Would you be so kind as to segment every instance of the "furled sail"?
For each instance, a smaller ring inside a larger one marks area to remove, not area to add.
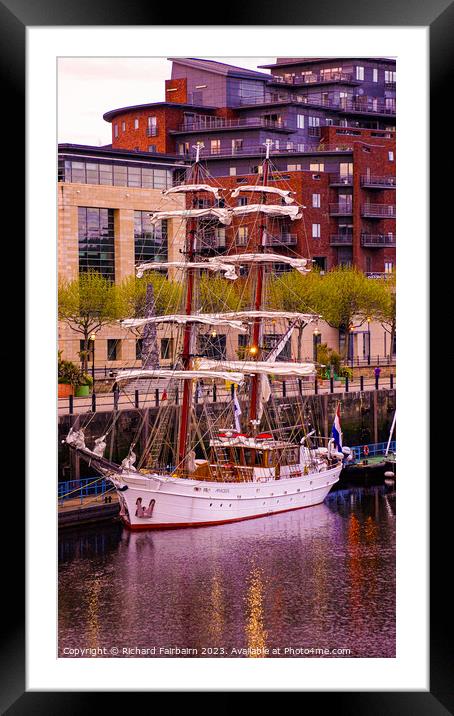
[[[306,268],[307,266],[308,260],[304,258],[295,258],[273,253],[268,253],[264,254],[260,253],[247,253],[241,254],[225,255],[221,257],[213,257],[208,260],[207,264],[218,262],[225,264],[259,263],[285,263],[296,269],[301,273],[307,273],[310,269]]]
[[[321,318],[321,316],[316,314],[294,312],[273,310],[246,310],[242,311],[235,311],[211,315],[223,319],[243,320],[246,321],[258,318],[268,319],[272,320],[285,319],[293,321],[302,321],[308,323]]]
[[[178,193],[194,192],[198,192],[203,191],[213,193],[216,199],[220,198],[219,191],[221,190],[217,187],[212,186],[205,184],[185,184],[183,185],[179,185],[163,191],[162,193],[166,195]]]
[[[231,194],[231,198],[236,198],[242,192],[259,192],[263,193],[276,194],[284,198],[285,204],[291,204],[294,202],[294,198],[290,196],[293,192],[289,190],[283,190],[276,187],[263,186],[259,185],[242,185],[235,189]]]
[[[197,369],[202,372],[211,370],[222,371],[239,371],[247,374],[252,373],[256,373],[268,375],[276,375],[292,377],[301,377],[313,375],[316,373],[314,363],[281,362],[255,361],[221,361],[202,358],[197,365]]]
[[[173,219],[178,218],[183,219],[202,218],[211,217],[226,225],[230,225],[232,218],[232,211],[224,208],[210,207],[209,208],[195,209],[172,210],[166,211],[150,212],[150,223],[155,224],[164,219]]]
[[[219,379],[233,383],[242,384],[244,380],[244,375],[238,371],[231,372],[222,366],[218,369],[218,363],[214,361],[215,365],[212,368],[203,370],[199,367],[194,370],[173,370],[169,369],[145,370],[140,369],[120,371],[115,377],[115,381],[129,380],[135,378],[144,378],[185,379],[204,379],[208,378]]]
[[[265,204],[252,204],[248,205],[235,207],[230,210],[234,216],[238,216],[261,213],[273,216],[289,217],[293,221],[302,218],[301,208],[297,206],[269,205]]]
[[[144,271],[151,270],[158,270],[167,268],[184,269],[202,269],[212,271],[220,271],[224,273],[224,277],[231,280],[235,280],[239,277],[233,265],[229,265],[224,262],[224,257],[214,257],[208,261],[188,262],[181,261],[165,262],[147,262],[136,266],[136,276],[140,279],[143,275]]]
[[[180,324],[193,323],[197,323],[209,325],[223,326],[233,328],[242,332],[246,330],[241,320],[235,320],[228,317],[227,318],[221,317],[215,314],[171,314],[167,315],[149,317],[125,319],[120,322],[123,328],[137,328],[152,323],[158,324],[165,323],[175,323]]]

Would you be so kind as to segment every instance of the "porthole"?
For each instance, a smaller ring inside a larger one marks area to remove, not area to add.
[[[221,508],[223,505],[223,503],[221,503],[220,506]]]
[[[210,507],[211,507],[213,503],[210,503]]]

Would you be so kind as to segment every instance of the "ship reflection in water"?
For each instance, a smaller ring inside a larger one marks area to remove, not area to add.
[[[230,525],[160,532],[130,533],[117,524],[60,535],[59,611],[59,655],[65,657],[98,655],[122,657],[170,657],[175,656],[208,657],[391,657],[395,656],[395,492],[378,487],[331,492],[323,505]],[[93,649],[82,654],[75,649]],[[109,653],[113,646],[119,653]]]

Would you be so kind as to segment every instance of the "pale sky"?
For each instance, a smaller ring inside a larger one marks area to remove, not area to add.
[[[107,58],[58,58],[58,141],[63,142],[99,146],[111,143],[111,125],[103,120],[102,115],[108,110],[131,105],[165,100],[164,81],[171,78],[171,63],[163,58],[123,58],[119,57]],[[212,57],[208,58],[255,70],[258,65],[274,62],[275,56],[256,58],[232,57],[226,58]]]

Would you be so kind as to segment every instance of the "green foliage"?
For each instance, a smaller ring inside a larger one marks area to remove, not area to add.
[[[83,335],[84,343],[82,361],[84,370],[87,370],[87,354],[90,333],[96,333],[102,326],[110,324],[121,317],[121,302],[117,287],[110,281],[97,272],[92,270],[82,273],[74,280],[60,280],[58,294],[58,319],[65,323],[73,330]]]
[[[61,359],[62,351],[58,351],[58,384],[67,384],[71,385],[75,388],[82,385],[87,385],[91,387],[93,384],[92,376],[84,371],[76,364],[69,360]]]
[[[249,296],[249,291],[246,283],[242,281],[232,281],[220,276],[203,273],[200,279],[200,302],[203,312],[210,313],[218,313],[241,310],[247,303]]]
[[[71,361],[65,360],[61,358],[61,352],[59,352],[58,363],[58,383],[63,384],[67,384],[71,385],[75,387],[79,384],[80,374],[80,367]]]
[[[327,343],[322,343],[317,346],[317,361],[319,364],[317,371],[320,378],[329,378],[331,373],[331,368],[338,377],[341,373],[341,357],[338,352],[328,347]]]
[[[128,277],[123,281],[118,290],[119,298],[120,312],[122,318],[141,318],[146,316],[146,299],[147,285],[152,283],[154,292],[155,310],[156,315],[163,315],[177,313],[181,310],[183,297],[183,288],[182,284],[176,281],[169,280],[165,275],[158,272],[147,272],[142,278],[138,278],[133,275]]]
[[[354,321],[364,322],[369,317],[374,317],[380,309],[383,298],[375,281],[368,279],[361,271],[352,267],[340,266],[333,269],[320,278],[313,292],[312,299],[318,313],[322,314],[324,320],[333,327],[347,330]]]

